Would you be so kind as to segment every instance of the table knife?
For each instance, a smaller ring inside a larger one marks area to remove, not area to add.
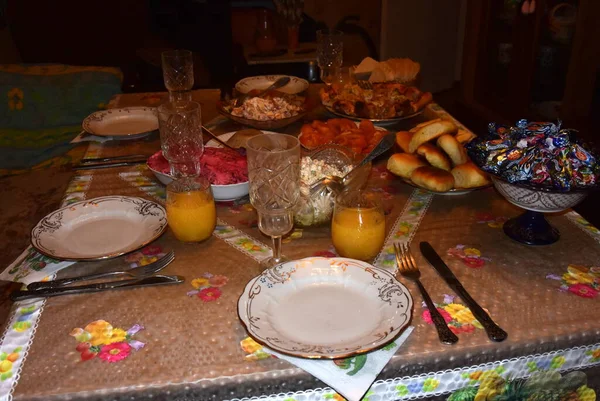
[[[148,159],[144,159],[138,160],[119,162],[109,163],[93,164],[83,165],[78,165],[73,167],[74,170],[87,170],[107,168],[121,167],[126,166],[131,166],[146,163]]]
[[[115,289],[136,288],[141,287],[172,284],[178,284],[184,282],[185,278],[181,276],[176,276],[157,275],[139,279],[135,279],[107,282],[86,285],[43,289],[30,291],[15,291],[10,294],[11,301],[19,301],[34,298],[43,298],[64,295],[68,295],[97,292]]]
[[[507,339],[507,333],[497,325],[485,311],[470,295],[434,249],[428,242],[420,242],[420,249],[423,255],[446,282],[450,288],[452,288],[468,306],[475,317],[483,326],[491,340],[499,342]]]
[[[97,163],[117,161],[126,161],[146,159],[150,156],[139,154],[135,154],[133,155],[127,155],[110,157],[98,158],[89,158],[81,159],[80,164]]]

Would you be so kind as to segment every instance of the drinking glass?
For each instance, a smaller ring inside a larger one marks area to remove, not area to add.
[[[200,177],[185,177],[173,181],[167,185],[167,195],[166,208],[168,224],[177,239],[183,242],[201,242],[211,237],[216,225],[216,210],[210,184],[207,179]]]
[[[247,151],[249,178],[249,192],[251,204],[256,208],[258,215],[258,227],[265,234],[271,236],[273,244],[273,257],[263,263],[269,266],[282,262],[281,249],[281,237],[293,228],[294,209],[300,196],[300,145],[298,139],[292,136],[283,134],[262,134],[249,139],[247,143]]]
[[[372,261],[382,249],[385,239],[385,216],[382,206],[377,197],[376,193],[365,190],[353,190],[340,193],[336,199],[332,223],[332,239],[334,247],[340,256],[366,261]]]
[[[193,102],[178,101],[180,102],[170,102],[163,104],[158,107],[158,114],[161,145],[164,157],[169,161],[172,176],[176,178],[195,176],[199,175],[200,171],[200,159],[203,153],[203,142],[201,125],[201,109],[200,104]]]
[[[317,61],[320,68],[321,80],[327,84],[330,84],[335,77],[338,76],[343,63],[343,31],[326,29],[317,31]]]
[[[169,92],[169,97],[171,101],[191,100],[191,90],[194,84],[193,57],[192,52],[187,50],[174,50],[162,52],[161,57],[162,61],[163,77],[165,86]]]

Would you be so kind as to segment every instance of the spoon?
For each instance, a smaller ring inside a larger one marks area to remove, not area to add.
[[[243,148],[235,148],[226,143],[204,126],[201,126],[202,130],[205,132],[220,144],[227,148],[231,149],[235,151],[241,155],[244,156],[246,155],[246,150]]]
[[[238,98],[234,102],[234,107],[240,107],[247,98],[252,97],[261,97],[267,93],[272,90],[278,89],[286,85],[290,82],[290,77],[285,76],[278,79],[271,85],[266,89],[260,92],[255,96],[249,95],[251,94],[246,94]]]
[[[381,139],[379,143],[366,155],[360,163],[355,166],[347,173],[343,177],[335,176],[325,176],[320,180],[311,185],[310,192],[311,196],[319,192],[324,187],[330,187],[333,191],[339,190],[343,187],[347,179],[353,171],[365,165],[390,149],[395,143],[395,133],[389,133]]]

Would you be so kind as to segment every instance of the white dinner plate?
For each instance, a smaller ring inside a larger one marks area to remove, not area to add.
[[[84,119],[82,126],[84,130],[90,134],[107,137],[117,137],[120,139],[132,139],[144,136],[154,131],[158,130],[159,126],[156,108],[152,107],[127,107],[100,111],[93,113]]]
[[[256,341],[277,351],[297,357],[330,359],[347,357],[367,352],[380,347],[394,340],[409,323],[411,319],[413,301],[408,291],[390,272],[360,261],[344,258],[327,258],[314,257],[284,263],[268,269],[250,281],[238,301],[238,313],[248,332]]]
[[[95,260],[115,257],[141,248],[161,235],[167,227],[166,210],[157,203],[136,197],[118,196],[105,196],[75,203],[55,211],[46,216],[33,228],[31,236],[32,245],[40,252],[52,258],[66,260]]]
[[[305,91],[309,88],[309,83],[305,80],[294,76],[282,75],[263,75],[261,76],[254,76],[245,78],[237,82],[235,86],[236,91],[240,93],[245,94],[253,90],[265,90],[279,79],[286,76],[290,78],[290,82],[282,88],[277,89],[277,91],[284,93],[297,95]]]

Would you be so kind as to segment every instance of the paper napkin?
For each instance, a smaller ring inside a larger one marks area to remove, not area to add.
[[[75,263],[71,261],[63,261],[52,259],[39,253],[30,245],[23,253],[0,274],[0,280],[8,281],[21,282],[25,284],[43,280],[47,277],[50,277],[60,270]]]
[[[399,348],[405,342],[415,328],[411,325],[393,342],[378,350],[353,357],[337,360],[317,360],[294,357],[282,354],[263,346],[262,350],[267,353],[289,362],[316,377],[330,386],[349,401],[359,401],[371,386],[376,378]]]

